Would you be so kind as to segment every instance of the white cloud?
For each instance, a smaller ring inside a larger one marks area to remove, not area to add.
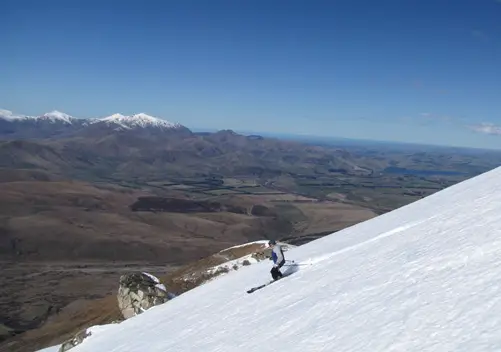
[[[485,134],[496,135],[501,135],[501,127],[491,123],[481,123],[483,124],[469,126],[469,128],[476,132]]]
[[[0,117],[1,119],[10,120],[15,120],[22,119],[26,118],[26,115],[22,115],[16,114],[9,110],[4,109],[0,109]]]
[[[0,109],[0,118],[2,118],[8,120],[13,120],[19,118],[18,116],[14,115],[12,111],[7,110],[3,109]]]
[[[0,116],[6,117],[9,116],[13,115],[12,111],[7,110],[3,109],[0,109]]]

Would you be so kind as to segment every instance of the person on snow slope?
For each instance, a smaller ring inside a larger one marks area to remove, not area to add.
[[[283,275],[280,270],[280,269],[285,263],[285,258],[283,252],[282,246],[278,244],[275,240],[269,240],[268,245],[273,248],[272,249],[271,256],[274,263],[273,267],[270,272],[271,274],[273,279],[276,280],[283,277]]]

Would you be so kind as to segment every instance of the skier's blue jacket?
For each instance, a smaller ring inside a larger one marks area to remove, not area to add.
[[[279,264],[285,260],[281,246],[277,244],[277,245],[274,246],[272,250],[272,257],[273,261],[275,264]]]

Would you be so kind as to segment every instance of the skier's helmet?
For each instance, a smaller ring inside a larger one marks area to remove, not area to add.
[[[270,240],[269,239],[268,245],[271,246],[276,244],[276,240],[272,240],[274,239]]]

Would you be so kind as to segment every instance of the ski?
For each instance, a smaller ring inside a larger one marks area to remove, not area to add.
[[[273,283],[274,282],[278,281],[279,279],[277,280],[273,280],[259,286],[254,287],[248,290],[247,289],[247,293],[251,293],[256,291],[257,290],[261,289]]]
[[[278,280],[272,280],[268,282],[252,288],[246,291],[248,294],[252,293],[269,285],[273,283],[289,276],[295,273],[297,270],[295,271],[289,271],[284,272],[282,277],[277,279]],[[286,267],[297,267],[305,265],[312,265],[309,263],[296,263],[295,261],[291,260],[287,260],[285,265],[283,266]]]
[[[275,280],[272,280],[266,283],[259,286],[257,286],[248,290],[247,289],[247,293],[251,293],[256,291],[257,290],[261,289],[273,283],[281,280],[293,274],[291,273],[284,273],[282,277]]]

